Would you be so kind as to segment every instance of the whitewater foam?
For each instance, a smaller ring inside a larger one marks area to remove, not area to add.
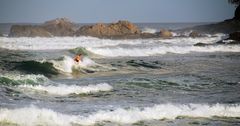
[[[171,53],[184,54],[192,52],[240,52],[240,46],[227,45],[209,46],[202,47],[194,46],[169,46],[165,45],[167,46],[152,47],[134,48],[123,48],[119,47],[111,48],[88,48],[88,50],[89,50],[100,55],[109,57],[128,56],[136,57],[137,56],[151,56],[161,54]]]
[[[99,47],[110,46],[114,46],[125,43],[134,45],[135,44],[139,44],[142,42],[138,40],[118,40],[102,39],[91,37],[53,37],[49,38],[39,37],[22,37],[14,38],[4,37],[0,37],[0,47],[3,48],[14,50],[48,50],[67,49],[73,49],[77,47],[84,47],[82,48],[91,47]]]
[[[42,85],[19,85],[20,88],[26,88],[35,90],[40,91],[47,92],[48,94],[57,95],[61,95],[78,94],[89,94],[104,91],[111,91],[113,87],[106,83],[99,83],[101,84],[93,85],[82,86],[74,85],[68,85],[60,84],[56,86],[54,85],[50,85],[46,86]]]
[[[113,57],[120,56],[147,56],[163,54],[170,53],[177,53],[181,54],[195,52],[218,52],[216,51],[225,52],[240,52],[240,45],[222,45],[199,47],[193,46],[194,44],[199,43],[205,43],[209,44],[214,43],[220,40],[227,35],[223,34],[216,34],[209,36],[196,38],[186,37],[175,37],[171,39],[163,39],[159,38],[151,39],[145,39],[123,40],[119,40],[101,39],[90,37],[64,37],[42,38],[37,37],[35,38],[24,37],[20,38],[12,38],[0,37],[0,47],[5,48],[12,49],[17,50],[15,49],[26,50],[37,50],[60,49],[73,49],[77,47],[85,49],[86,52],[95,54],[99,56]],[[65,58],[66,60],[59,62],[53,62],[56,68],[57,68],[64,72],[71,73],[72,71],[71,69],[74,63],[70,58]]]
[[[147,27],[143,29],[142,32],[143,33],[152,33],[153,34],[157,32],[157,30],[153,28],[149,28]]]
[[[64,56],[62,60],[53,60],[49,61],[52,62],[54,67],[59,70],[66,73],[72,73],[73,71],[73,69],[79,69],[83,67],[88,67],[97,65],[97,63],[96,63],[92,60],[87,57],[83,57],[82,61],[78,63],[77,63],[73,60],[74,59],[68,56]]]
[[[0,109],[0,122],[4,122],[13,123],[24,126],[41,125],[51,125],[66,126],[70,126],[75,124],[82,125],[92,125],[106,121],[109,121],[114,123],[127,124],[131,124],[140,121],[148,120],[171,119],[175,119],[180,116],[189,117],[199,117],[210,118],[214,116],[223,117],[240,117],[240,105],[231,105],[217,104],[213,105],[201,104],[188,104],[184,105],[180,104],[159,104],[161,105],[156,105],[152,107],[147,107],[142,109],[138,108],[134,108],[124,109],[120,108],[112,111],[99,111],[90,115],[86,116],[76,115],[68,115],[59,113],[49,109],[34,107],[36,106],[32,106],[24,108],[12,109],[8,109],[4,108]]]

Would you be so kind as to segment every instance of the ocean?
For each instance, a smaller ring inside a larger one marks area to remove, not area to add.
[[[240,126],[240,45],[227,45],[193,46],[197,43],[214,43],[228,36],[222,33],[214,34],[207,34],[203,37],[194,38],[186,37],[180,37],[178,33],[174,33],[175,38],[167,39],[156,38],[150,39],[133,39],[119,40],[101,39],[87,36],[77,37],[61,37],[43,38],[37,37],[33,38],[27,37],[16,38],[0,37],[0,126],[83,126],[87,125],[100,126],[193,126],[199,125],[220,126]],[[158,31],[162,28],[177,30],[178,29],[198,25],[204,23],[143,23],[137,25],[145,32],[153,33]],[[11,24],[0,24],[0,33],[8,34]],[[79,53],[85,54],[83,60],[80,64],[73,62],[73,57]]]

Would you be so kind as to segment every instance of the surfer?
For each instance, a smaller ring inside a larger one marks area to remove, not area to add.
[[[81,54],[79,54],[74,57],[74,61],[78,63],[82,61],[83,57],[83,55]]]

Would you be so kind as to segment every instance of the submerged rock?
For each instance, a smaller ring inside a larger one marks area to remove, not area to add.
[[[210,44],[202,43],[197,43],[193,45],[196,46],[206,46]]]
[[[41,27],[37,26],[25,25],[13,25],[10,30],[9,38],[10,37],[51,37],[51,34],[47,31]]]
[[[110,38],[127,37],[134,37],[140,35],[141,32],[136,25],[133,24],[128,21],[119,21],[116,23],[107,24],[99,23],[94,25],[84,26],[82,27],[78,30],[77,31],[75,35],[80,36],[82,35],[89,36],[97,37],[102,38]]]

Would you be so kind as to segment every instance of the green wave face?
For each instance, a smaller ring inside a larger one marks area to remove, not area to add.
[[[42,74],[48,76],[52,75],[56,75],[58,74],[58,70],[57,70],[54,68],[52,63],[48,62],[40,62],[32,60],[30,61],[25,61],[19,62],[17,66],[16,65],[16,69],[27,72],[27,73],[38,74]]]
[[[11,74],[8,74],[4,75],[0,75],[0,85],[14,86],[21,85],[36,85],[40,83],[43,83],[48,81],[48,79],[42,75],[35,75],[31,74],[27,75],[19,75]]]

